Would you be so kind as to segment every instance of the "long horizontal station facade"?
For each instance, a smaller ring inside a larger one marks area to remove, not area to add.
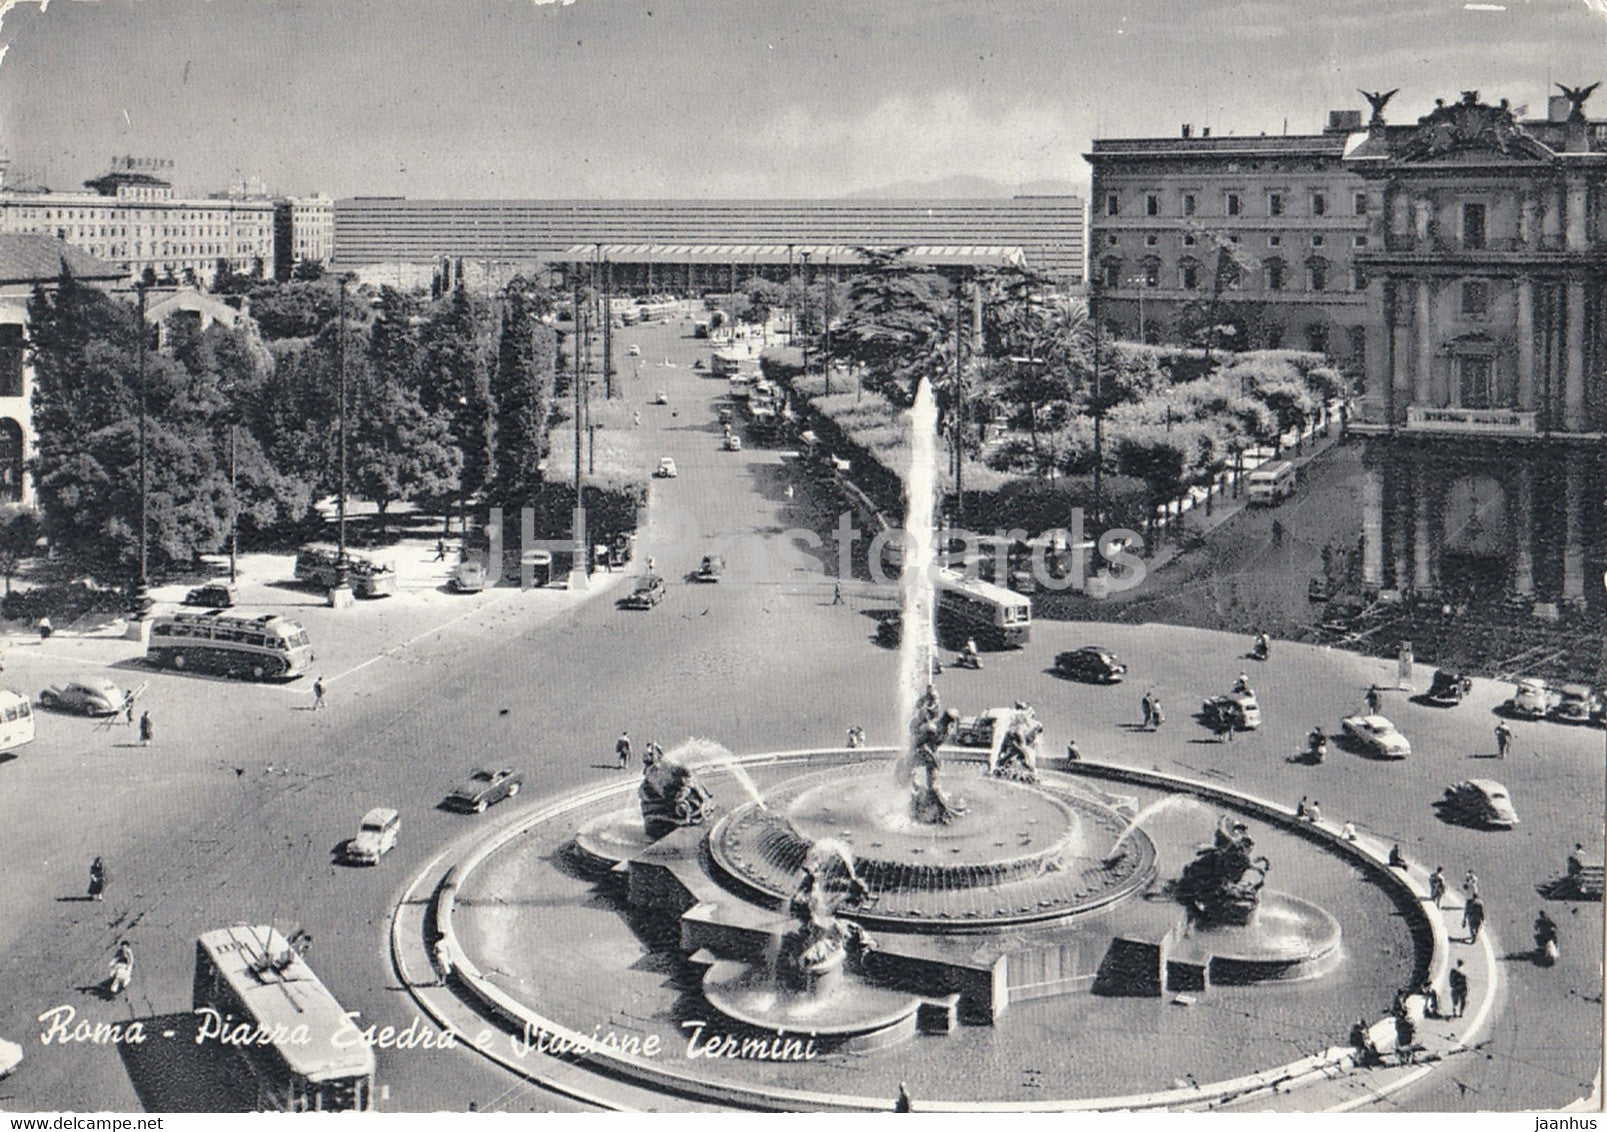
[[[823,278],[844,279],[862,271],[874,261],[865,249],[842,245],[733,245],[581,244],[570,247],[552,263],[566,282],[572,270],[591,280],[606,274],[606,285],[613,291],[654,293],[664,291],[695,293],[735,290],[751,278],[798,279],[807,284]],[[897,249],[899,262],[912,268],[930,270],[953,276],[987,270],[1028,268],[1026,254],[1020,247],[965,245],[904,245]]]
[[[780,249],[784,266],[789,245],[797,265],[804,246],[899,248],[916,246],[1020,248],[1027,268],[1070,284],[1082,279],[1084,208],[1081,198],[1069,195],[959,200],[574,200],[480,201],[358,197],[335,201],[333,266],[343,271],[391,263],[426,263],[458,258],[483,266],[571,262],[571,250],[581,245],[655,247],[741,246]],[[647,260],[613,259],[623,286],[649,288]],[[685,256],[677,274],[669,263],[654,267],[652,284],[667,289],[685,285]],[[641,284],[632,283],[631,263],[641,263]],[[706,287],[721,286],[710,270]],[[659,284],[660,267],[670,271]]]

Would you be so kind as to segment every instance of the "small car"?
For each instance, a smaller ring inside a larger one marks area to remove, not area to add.
[[[1253,692],[1231,692],[1209,698],[1202,703],[1201,712],[1203,725],[1214,730],[1225,722],[1235,730],[1256,730],[1261,726],[1262,718],[1258,702]]]
[[[1111,652],[1096,646],[1085,646],[1078,649],[1057,653],[1054,663],[1055,673],[1064,677],[1090,683],[1114,684],[1122,681],[1127,673],[1127,666],[1119,661]]]
[[[641,357],[641,350],[639,345],[635,344],[628,345],[627,355],[631,357]]]
[[[88,716],[111,716],[122,710],[126,694],[108,679],[88,679],[48,687],[41,691],[36,701],[40,706],[60,711],[84,714]]]
[[[399,832],[400,821],[398,812],[394,809],[385,807],[374,807],[363,816],[356,836],[346,843],[343,854],[346,861],[356,864],[376,865],[381,857],[395,846]]]
[[[190,589],[183,600],[183,604],[191,606],[202,606],[212,608],[231,608],[238,604],[238,591],[234,585],[223,583],[212,583]]]
[[[671,457],[665,456],[660,459],[653,474],[655,478],[675,478],[679,475],[675,462]]]
[[[660,390],[657,393],[650,403],[656,405],[668,405],[669,403],[667,392]]]
[[[625,608],[636,609],[649,609],[661,602],[666,592],[666,584],[662,577],[655,575],[647,575],[638,580],[632,593],[622,599],[622,604]]]
[[[1515,693],[1506,706],[1512,714],[1536,719],[1545,717],[1555,704],[1557,698],[1544,681],[1536,678],[1526,678],[1518,681]]]
[[[1377,757],[1387,759],[1404,759],[1412,753],[1409,742],[1388,719],[1379,715],[1359,715],[1345,718],[1342,722],[1343,731],[1369,753]]]
[[[718,417],[718,422],[722,424],[729,424],[733,423],[734,417],[733,411],[729,406],[719,408]]]
[[[700,565],[694,576],[695,580],[706,583],[716,583],[725,571],[725,563],[722,557],[717,555],[707,555],[702,558]]]
[[[1470,678],[1461,673],[1441,669],[1436,671],[1429,688],[1424,697],[1427,702],[1441,706],[1453,706],[1461,702],[1472,689],[1472,682]]]
[[[481,593],[487,586],[488,574],[485,562],[479,559],[469,559],[460,563],[455,569],[449,585],[453,590],[460,593]]]
[[[1556,722],[1580,725],[1594,725],[1600,722],[1603,710],[1603,698],[1593,689],[1584,685],[1565,685],[1560,690],[1558,699],[1550,712],[1550,718]]]
[[[1447,788],[1442,803],[1445,815],[1470,824],[1494,828],[1509,829],[1520,823],[1506,788],[1497,781],[1486,779],[1469,779]]]
[[[742,450],[742,442],[741,437],[733,433],[724,435],[722,446],[724,451],[737,452]]]
[[[496,770],[474,769],[467,779],[454,787],[445,800],[445,804],[450,808],[480,813],[485,811],[489,806],[518,794],[522,785],[522,774],[510,767]]]

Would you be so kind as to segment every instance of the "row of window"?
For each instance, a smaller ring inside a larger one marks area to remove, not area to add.
[[[1327,234],[1315,233],[1309,236],[1309,247],[1320,248],[1327,246]],[[1364,248],[1369,246],[1369,237],[1364,234],[1354,234],[1351,238],[1351,245],[1356,248]],[[1151,232],[1144,235],[1144,245],[1151,248],[1160,246],[1161,234]],[[1270,248],[1281,248],[1284,243],[1284,236],[1280,234],[1266,236],[1266,245]],[[1195,247],[1198,243],[1198,237],[1191,233],[1184,233],[1181,240],[1183,247]],[[1106,241],[1108,246],[1113,247],[1119,246],[1120,238],[1117,234],[1112,233],[1107,235]],[[1242,241],[1241,236],[1234,234],[1226,236],[1227,243],[1238,247]]]
[[[194,211],[175,212],[170,209],[138,217],[146,220],[167,219],[189,222],[212,221],[217,223],[256,221],[260,223],[264,218],[258,216],[240,217],[232,216],[230,212]],[[43,213],[46,220],[62,221],[66,220],[81,221],[107,220],[126,213],[128,209],[88,208],[44,208]],[[26,213],[40,210],[16,203],[20,211]]]
[[[1306,197],[1307,216],[1322,217],[1336,214],[1334,196],[1327,190],[1313,190]],[[1283,190],[1270,190],[1265,195],[1265,215],[1271,217],[1289,216],[1293,195]],[[1249,195],[1245,190],[1225,190],[1222,195],[1222,214],[1231,217],[1247,215],[1246,206]],[[1157,191],[1143,193],[1142,202],[1143,215],[1151,218],[1165,215],[1162,192]],[[1187,217],[1198,215],[1201,193],[1184,192],[1179,195],[1177,215]],[[1366,216],[1370,210],[1366,192],[1356,191],[1351,194],[1351,215]],[[1105,214],[1110,217],[1122,216],[1122,194],[1108,192],[1105,199]]]
[[[1133,287],[1157,288],[1163,286],[1163,263],[1158,257],[1147,257],[1140,262],[1138,274],[1132,278],[1123,273],[1123,260],[1111,256],[1102,261],[1100,273],[1102,287],[1110,289]],[[1332,265],[1321,257],[1312,257],[1304,262],[1306,291],[1318,292],[1330,290],[1333,273]],[[1200,260],[1185,258],[1176,264],[1177,288],[1192,291],[1204,288],[1207,273],[1205,265]],[[1288,289],[1290,276],[1289,266],[1283,259],[1271,258],[1262,263],[1262,277],[1266,291],[1282,291]],[[1243,286],[1242,272],[1231,263],[1224,266],[1226,287],[1237,291]],[[1366,289],[1367,277],[1358,265],[1351,268],[1350,289],[1358,292]]]

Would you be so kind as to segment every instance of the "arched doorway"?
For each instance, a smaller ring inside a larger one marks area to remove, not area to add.
[[[1473,474],[1457,478],[1447,486],[1443,502],[1440,583],[1445,592],[1489,595],[1502,592],[1507,588],[1512,544],[1507,494],[1500,480],[1489,474]]]

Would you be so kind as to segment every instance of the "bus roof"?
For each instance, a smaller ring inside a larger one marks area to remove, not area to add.
[[[1030,606],[1030,599],[1003,587],[975,578],[968,578],[957,572],[947,569],[938,569],[937,574],[937,588],[962,592],[997,604],[1013,606]]]
[[[0,708],[6,706],[29,702],[29,697],[25,694],[7,689],[0,689]]]
[[[1248,478],[1252,479],[1263,478],[1273,478],[1287,470],[1292,469],[1293,465],[1288,461],[1278,461],[1266,464],[1253,470],[1248,473]]]
[[[362,1074],[372,1075],[376,1069],[373,1051],[362,1042],[343,1049],[334,1045],[333,1037],[348,1026],[343,1009],[309,967],[272,926],[238,926],[208,931],[198,938],[198,947],[204,950],[238,996],[254,1014],[256,1023],[267,1031],[282,1026],[288,1034],[295,1026],[304,1026],[310,1038],[305,1044],[288,1041],[275,1043],[275,1048],[292,1071],[314,1082]]]

